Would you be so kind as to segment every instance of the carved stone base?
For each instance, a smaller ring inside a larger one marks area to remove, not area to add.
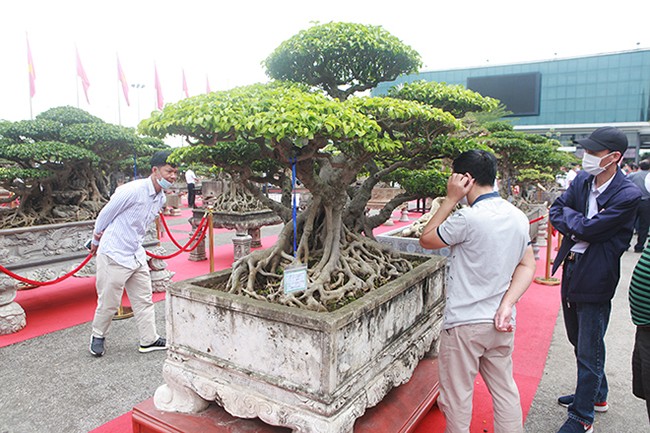
[[[232,239],[234,250],[234,260],[236,261],[241,258],[251,253],[252,237],[245,233],[237,233]]]
[[[410,381],[393,390],[376,406],[367,410],[363,416],[357,419],[354,425],[354,433],[376,433],[380,432],[401,433],[411,433],[415,431],[422,419],[426,417],[437,398],[439,392],[438,381],[438,361],[425,359],[419,363]],[[266,424],[256,418],[251,419],[235,418],[216,404],[210,404],[206,410],[195,413],[176,413],[161,411],[154,404],[154,397],[134,406],[132,417],[134,433],[167,433],[190,432],[235,433],[289,433],[290,429]]]
[[[22,307],[18,303],[12,302],[8,304],[0,306],[0,335],[10,334],[18,331],[22,329],[26,326],[26,316]]]

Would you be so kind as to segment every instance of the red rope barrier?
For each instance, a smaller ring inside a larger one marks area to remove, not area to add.
[[[185,247],[183,247],[174,239],[170,230],[162,213],[160,213],[160,218],[164,228],[167,234],[174,245],[178,248],[182,249]],[[207,214],[204,214],[204,215],[199,224],[197,227],[197,232],[201,230],[202,229],[202,225],[206,223],[207,221]]]
[[[178,255],[183,252],[190,252],[197,248],[200,243],[205,237],[207,233],[208,225],[204,224],[201,230],[198,229],[202,226],[197,227],[197,229],[191,238],[190,238],[185,246],[179,246],[180,249],[178,251],[167,256],[162,256],[154,254],[148,251],[145,253],[150,257],[157,259],[167,259],[172,258]],[[201,235],[199,239],[192,247],[188,248],[200,233]]]
[[[51,285],[62,281],[68,278],[76,273],[86,265],[90,260],[93,256],[89,253],[83,262],[70,272],[54,280],[48,281],[39,281],[31,280],[16,274],[11,271],[0,265],[0,271],[13,278],[24,283],[35,286],[40,286]]]
[[[529,220],[529,224],[532,224],[540,221],[547,217],[549,215],[545,215],[543,216],[542,216],[532,220]]]

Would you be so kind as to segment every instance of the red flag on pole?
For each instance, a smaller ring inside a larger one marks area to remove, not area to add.
[[[185,75],[184,68],[182,71],[182,79],[183,91],[187,99],[189,96],[188,88]]]
[[[211,93],[211,90],[208,76],[206,74],[206,93]]]
[[[157,70],[157,67],[154,63],[155,73],[155,87],[157,98],[157,109],[162,110],[164,103],[162,91],[161,87]]]
[[[30,97],[33,98],[35,94],[35,69],[30,46],[29,41],[26,34],[27,47],[28,67],[29,81],[30,93]]]
[[[77,72],[77,74],[81,81],[84,91],[85,96],[88,103],[89,103],[88,90],[90,83],[81,62],[79,54],[78,49],[76,49]]]
[[[128,86],[126,78],[120,63],[119,56],[117,57],[118,79],[121,83],[124,96],[127,106],[130,106],[130,103],[128,93]]]

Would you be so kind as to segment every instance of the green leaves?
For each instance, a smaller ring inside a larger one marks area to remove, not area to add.
[[[421,81],[417,81],[389,89],[388,95],[393,98],[416,101],[439,108],[450,113],[457,118],[463,117],[467,112],[477,112],[490,111],[496,109],[499,101],[489,97],[484,97],[478,93],[467,89],[463,86],[459,85],[450,85],[443,83]]]
[[[339,22],[314,26],[299,33],[281,44],[263,63],[267,69],[267,76],[277,80],[286,80],[303,83],[320,88],[333,97],[345,100],[355,92],[369,89],[384,81],[392,81],[400,75],[417,71],[421,65],[420,57],[417,52],[381,27]]]
[[[213,93],[183,100],[176,104],[169,104],[159,113],[141,123],[140,128],[142,132],[162,137],[168,134],[181,134],[195,137],[205,144],[213,144],[218,141],[232,141],[237,137],[277,142],[287,139],[300,148],[308,140],[326,136],[333,139],[356,139],[364,137],[377,138],[381,130],[376,123],[352,108],[322,95],[305,91],[303,87],[285,83],[273,83],[266,85],[256,85],[237,88],[230,91]]]
[[[99,161],[99,157],[93,153],[80,147],[60,142],[40,142],[36,143],[16,143],[0,147],[0,158],[23,163],[29,162],[29,164],[35,167],[42,165],[53,164],[63,164],[72,161],[83,161],[83,160],[95,162]]]

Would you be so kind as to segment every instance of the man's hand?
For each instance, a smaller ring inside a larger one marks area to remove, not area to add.
[[[93,240],[91,243],[90,248],[89,250],[92,255],[95,256],[98,249],[98,245],[100,240],[103,235],[103,232],[98,234],[97,233],[93,233]]]
[[[511,323],[512,315],[512,307],[508,305],[504,305],[502,304],[497,311],[494,320],[495,327],[498,331],[503,332],[513,332],[513,327]]]
[[[475,181],[469,174],[452,173],[448,180],[447,189],[447,198],[457,203],[464,197],[466,196],[472,187]]]

